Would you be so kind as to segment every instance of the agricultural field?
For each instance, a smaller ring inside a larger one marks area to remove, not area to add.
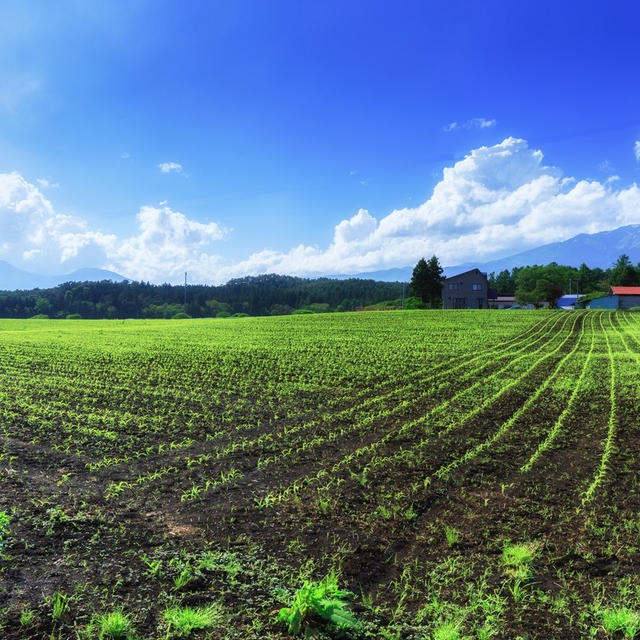
[[[631,313],[591,312],[413,311],[180,321],[0,321],[0,638],[18,639],[141,638],[283,639],[299,636],[342,639],[632,638],[640,633],[640,316]]]

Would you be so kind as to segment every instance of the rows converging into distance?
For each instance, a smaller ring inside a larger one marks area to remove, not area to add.
[[[286,638],[290,631],[272,614],[305,582],[333,575],[351,592],[355,627],[338,631],[317,621],[317,632],[328,637],[452,638],[459,637],[609,637],[603,619],[612,612],[633,614],[640,588],[637,539],[640,528],[638,489],[640,322],[636,313],[606,312],[395,311],[180,322],[146,321],[0,321],[0,480],[0,511],[10,515],[7,531],[0,535],[3,625],[17,624],[24,611],[36,612],[23,637],[60,637],[89,628],[100,610],[130,611],[140,637],[167,637],[167,606],[215,605],[218,624],[193,633],[212,638]],[[68,608],[51,617],[51,602],[64,596]],[[530,559],[512,563],[512,548],[528,549]]]

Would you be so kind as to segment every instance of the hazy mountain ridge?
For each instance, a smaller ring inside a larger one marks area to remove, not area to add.
[[[0,290],[24,290],[39,289],[54,287],[65,282],[74,281],[92,281],[111,280],[118,283],[126,279],[122,276],[112,271],[95,268],[82,268],[67,274],[55,275],[49,275],[35,274],[15,267],[5,261],[0,260]]]
[[[505,269],[511,270],[515,267],[539,264],[544,265],[554,262],[569,266],[579,267],[584,262],[591,268],[598,267],[604,269],[611,267],[623,252],[628,255],[632,263],[640,262],[640,225],[628,225],[613,230],[590,234],[583,233],[561,242],[552,243],[505,257],[485,262],[469,262],[443,268],[446,276],[450,276],[474,268],[478,268],[488,273],[495,272],[496,274]],[[383,281],[411,281],[413,266],[358,274],[343,277],[371,278]]]

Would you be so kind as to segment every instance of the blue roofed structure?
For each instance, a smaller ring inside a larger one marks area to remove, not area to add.
[[[574,309],[578,299],[583,294],[567,294],[562,296],[557,300],[556,304],[559,309]]]

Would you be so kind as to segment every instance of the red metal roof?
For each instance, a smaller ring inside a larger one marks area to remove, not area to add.
[[[640,295],[640,286],[612,286],[611,288],[614,295]]]

